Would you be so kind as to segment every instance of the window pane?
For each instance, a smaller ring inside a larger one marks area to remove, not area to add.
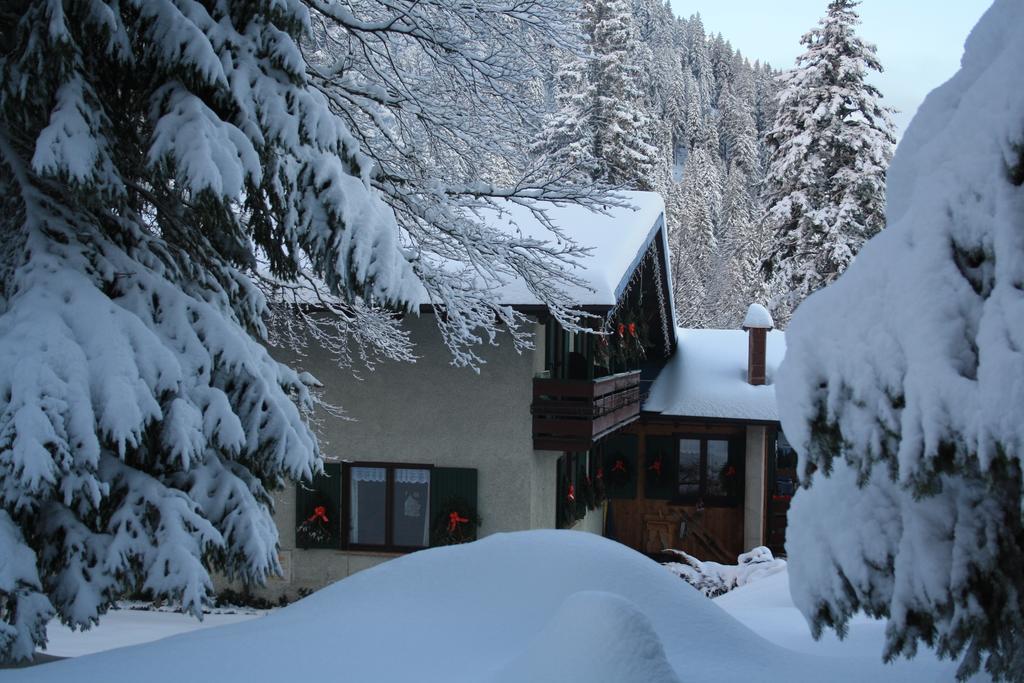
[[[708,440],[707,445],[707,495],[712,496],[726,496],[729,492],[730,477],[738,476],[734,468],[730,469],[728,458],[728,441],[720,440]]]
[[[351,468],[350,506],[350,542],[360,544],[385,545],[386,515],[386,470],[382,468],[355,467]]]
[[[394,520],[393,545],[405,547],[426,547],[429,543],[430,469],[399,469],[394,470],[394,489],[393,516]]]
[[[700,440],[694,439],[680,439],[679,447],[678,492],[682,495],[697,495],[700,491]]]
[[[777,434],[776,469],[775,489],[773,495],[788,497],[794,494],[796,483],[797,454],[781,431]]]

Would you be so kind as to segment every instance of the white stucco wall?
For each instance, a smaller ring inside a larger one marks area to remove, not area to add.
[[[432,315],[406,318],[419,360],[414,364],[382,363],[373,372],[361,371],[362,380],[354,379],[349,371],[339,369],[325,353],[310,349],[302,358],[283,351],[273,355],[294,367],[311,372],[325,385],[325,401],[343,407],[352,422],[322,414],[318,428],[322,451],[326,460],[400,462],[476,468],[478,472],[478,512],[482,519],[479,535],[555,526],[556,464],[559,453],[532,450],[532,381],[541,349],[517,355],[506,338],[499,347],[485,347],[479,351],[486,361],[479,371],[450,366],[450,354],[440,339]],[[301,588],[314,589],[395,556],[389,554],[295,549],[295,489],[292,485],[276,495],[282,563],[286,565],[286,580],[274,580],[262,593],[274,598],[282,592],[292,596]]]

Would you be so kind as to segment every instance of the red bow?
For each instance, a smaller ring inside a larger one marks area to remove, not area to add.
[[[623,459],[619,459],[615,461],[612,470],[613,472],[620,471],[625,472],[626,468],[625,463]]]
[[[624,336],[625,332],[625,326],[623,323],[619,323],[618,326],[617,331],[620,338]]]
[[[461,517],[457,511],[452,511],[449,515],[448,533],[454,532],[459,524],[464,524],[469,522],[469,518]]]
[[[629,332],[632,337],[636,337],[636,323],[631,322],[628,326]]]
[[[308,518],[306,522],[311,522],[318,519],[325,523],[330,523],[326,514],[326,506],[316,506],[313,511],[313,515]]]
[[[650,465],[648,469],[654,471],[660,477],[662,470],[662,461],[660,457]]]
[[[567,496],[569,502],[575,502],[575,492],[574,485],[570,483]]]
[[[726,471],[725,474],[726,477],[732,477],[736,475],[736,470],[734,466],[729,466]]]

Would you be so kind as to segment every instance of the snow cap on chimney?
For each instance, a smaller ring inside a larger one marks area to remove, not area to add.
[[[767,308],[760,304],[752,303],[749,307],[742,326],[743,330],[756,329],[765,329],[770,330],[774,328],[774,322]]]
[[[752,385],[763,385],[767,383],[766,369],[766,344],[768,331],[774,328],[773,320],[768,310],[762,305],[755,303],[750,305],[745,319],[743,323],[743,329],[748,331],[748,383]]]

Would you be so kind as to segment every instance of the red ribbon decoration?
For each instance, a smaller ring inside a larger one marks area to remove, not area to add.
[[[635,322],[631,322],[628,326],[629,332],[631,336],[635,338],[636,336],[636,324]]]
[[[309,517],[306,521],[311,522],[318,519],[325,523],[330,523],[326,514],[326,506],[316,506],[313,511],[313,515]]]
[[[734,466],[729,466],[726,471],[725,474],[726,477],[732,477],[736,475],[736,470]]]
[[[603,479],[603,468],[598,468],[596,472],[595,478],[598,479]]]
[[[459,524],[464,524],[469,522],[469,518],[461,517],[457,511],[452,511],[449,515],[448,533],[454,532]]]
[[[648,469],[655,472],[655,473],[659,478],[662,473],[662,460],[663,459],[659,458],[650,465]]]
[[[617,330],[619,338],[624,337],[625,331],[625,326],[623,323],[619,323],[618,326]]]
[[[570,503],[575,502],[575,490],[574,485],[570,483],[568,491],[567,498]]]
[[[621,459],[615,460],[612,470],[614,472],[619,471],[626,472],[625,460]]]

